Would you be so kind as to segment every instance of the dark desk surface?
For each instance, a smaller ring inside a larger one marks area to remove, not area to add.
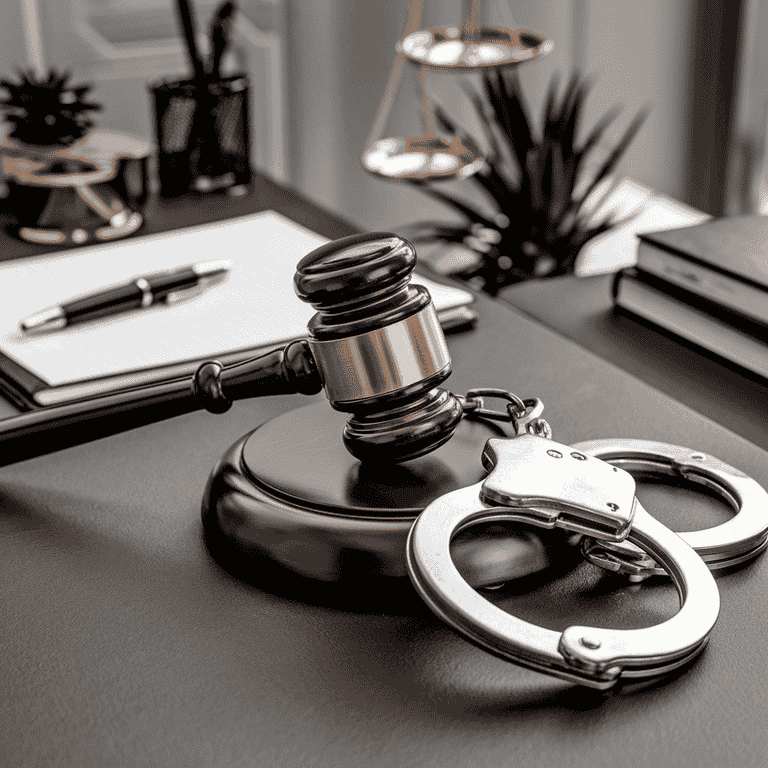
[[[611,293],[612,274],[584,278],[568,276],[550,280],[532,281],[508,288],[501,295],[502,299],[601,357],[755,443],[768,450],[768,385],[751,379],[704,353],[635,320],[613,312]]]
[[[768,701],[765,691],[768,561],[764,558],[718,579],[723,607],[708,649],[690,670],[662,684],[605,698],[492,657],[464,641],[408,598],[393,610],[325,604],[253,575],[251,583],[235,580],[208,555],[201,539],[200,502],[207,475],[224,450],[251,427],[309,400],[295,397],[240,401],[226,415],[192,414],[0,469],[0,691],[0,755],[7,766],[223,766],[434,767],[473,766],[765,766]],[[544,400],[557,440],[568,442],[619,434],[696,445],[768,483],[768,456],[748,442],[501,303],[478,298],[478,330],[448,338],[455,370],[448,384],[459,393],[474,385],[502,386]],[[656,624],[675,611],[674,589],[664,584],[633,586],[584,563],[558,581],[500,591],[493,599],[522,617],[558,629],[576,623],[626,627]],[[724,518],[719,504],[700,494],[642,486],[641,498],[649,509],[669,524],[698,527]],[[325,232],[345,225],[328,217],[315,228]]]

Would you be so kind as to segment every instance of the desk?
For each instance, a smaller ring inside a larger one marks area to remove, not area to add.
[[[159,766],[380,767],[527,766],[759,766],[767,758],[765,681],[768,563],[764,558],[718,579],[723,607],[709,647],[693,668],[659,686],[607,698],[499,660],[465,642],[418,604],[405,598],[396,609],[332,607],[254,577],[251,583],[235,580],[209,556],[201,539],[200,501],[208,474],[222,452],[246,430],[309,399],[296,396],[237,402],[226,415],[194,413],[0,469],[0,691],[0,751],[7,766]],[[543,399],[557,439],[564,443],[616,434],[694,444],[768,483],[768,454],[498,301],[478,296],[478,330],[448,337],[455,372],[447,383],[458,393],[477,385],[500,386]],[[558,629],[579,620],[621,627],[655,624],[676,609],[674,590],[664,585],[633,587],[585,563],[560,581],[504,591],[494,599],[525,618]],[[690,508],[711,525],[723,511],[707,497],[643,486],[645,506],[671,524]],[[326,234],[343,233],[346,224],[307,205],[302,216],[320,216],[314,227]],[[297,199],[272,187],[277,196],[254,198],[285,213]]]
[[[615,275],[606,274],[585,278],[568,276],[519,284],[503,291],[500,298],[606,360],[748,439],[764,449],[768,449],[768,385],[749,378],[697,349],[627,316],[614,314],[611,287]]]

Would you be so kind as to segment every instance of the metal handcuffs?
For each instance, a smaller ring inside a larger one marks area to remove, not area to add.
[[[647,513],[635,497],[635,481],[627,471],[596,456],[636,471],[684,475],[720,492],[739,512],[738,517],[715,529],[684,535],[714,567],[725,567],[757,554],[767,542],[766,512],[768,495],[755,481],[716,459],[680,447],[634,440],[591,441],[568,447],[538,435],[525,432],[513,438],[488,440],[482,460],[491,473],[481,483],[446,494],[430,504],[415,521],[407,542],[407,565],[417,591],[437,615],[469,639],[497,655],[534,669],[594,688],[609,689],[621,679],[653,678],[689,662],[704,648],[719,613],[719,593],[707,565],[685,541]],[[450,541],[462,530],[477,523],[502,520],[524,522],[547,528],[559,527],[587,535],[592,544],[585,547],[595,562],[636,577],[661,572],[670,575],[683,602],[677,615],[656,626],[632,631],[573,626],[560,633],[529,624],[494,606],[465,582],[451,560]],[[624,541],[638,546],[637,552],[618,546]]]
[[[707,564],[710,570],[718,570],[737,565],[756,556],[768,546],[768,494],[754,479],[716,458],[685,447],[652,441],[625,439],[602,439],[581,442],[573,445],[574,449],[622,468],[636,476],[682,478],[714,490],[737,514],[725,523],[709,529],[678,534]],[[583,540],[582,551],[588,560],[604,568],[626,574],[631,581],[639,581],[653,575],[664,575],[664,570],[639,548],[627,542],[607,542],[588,537]]]

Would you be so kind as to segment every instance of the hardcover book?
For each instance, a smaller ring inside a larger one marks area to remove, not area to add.
[[[748,215],[713,219],[698,225],[640,235],[637,266],[642,273],[653,275],[671,285],[688,291],[747,319],[768,323],[768,217],[759,215]]]
[[[619,273],[614,284],[615,305],[618,310],[627,312],[668,332],[762,379],[768,380],[768,326],[745,317],[741,314],[721,307],[705,298],[636,269],[628,269]]]

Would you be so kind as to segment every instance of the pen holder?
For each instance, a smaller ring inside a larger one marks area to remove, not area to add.
[[[248,99],[249,85],[247,76],[240,74],[225,78],[205,81],[185,80],[164,81],[151,86],[154,105],[160,194],[165,197],[175,197],[190,192],[207,192],[224,189],[231,194],[245,193],[251,176],[250,163],[250,136],[248,114]]]

